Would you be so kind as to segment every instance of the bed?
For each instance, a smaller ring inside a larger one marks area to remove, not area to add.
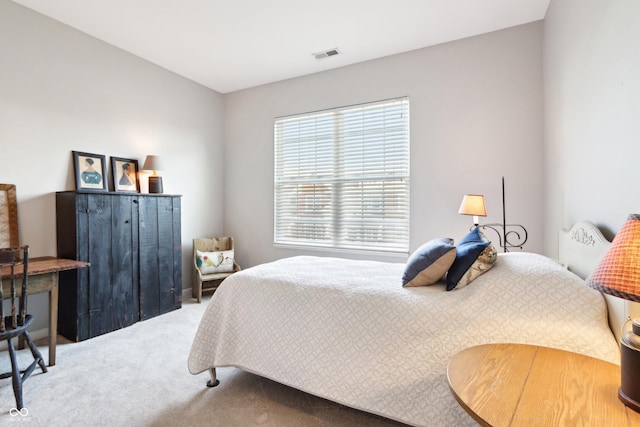
[[[192,375],[208,371],[214,384],[216,367],[233,366],[345,405],[416,426],[477,425],[450,394],[446,374],[446,365],[452,356],[466,347],[488,343],[524,343],[559,348],[619,363],[619,347],[608,323],[608,309],[602,294],[586,286],[574,271],[584,277],[607,249],[608,243],[593,224],[583,222],[560,234],[562,264],[539,254],[520,252],[499,254],[495,265],[464,288],[446,292],[444,284],[404,288],[399,281],[406,264],[301,256],[288,258],[246,269],[226,279],[213,296],[201,320],[189,355],[188,366]]]

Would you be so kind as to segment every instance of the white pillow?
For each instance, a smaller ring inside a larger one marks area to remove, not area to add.
[[[196,250],[196,263],[202,274],[210,274],[232,272],[234,264],[234,250],[230,250],[214,252],[203,252]]]

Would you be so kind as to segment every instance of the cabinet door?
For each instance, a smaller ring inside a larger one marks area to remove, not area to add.
[[[140,306],[141,319],[145,319],[179,308],[181,304],[181,279],[180,201],[177,197],[165,196],[156,196],[152,197],[140,197],[139,210]]]
[[[78,195],[78,241],[79,251],[82,255],[81,259],[87,261],[91,264],[89,269],[81,269],[86,276],[80,280],[78,312],[78,336],[80,340],[100,335],[133,324],[138,320],[137,249],[137,206],[132,196],[122,196],[91,194]]]
[[[181,238],[181,220],[180,197],[167,197],[159,200],[158,211],[158,219],[159,229],[164,231],[159,233],[159,259],[160,271],[167,276],[167,281],[160,281],[159,306],[159,313],[165,313],[181,307],[182,295],[182,261]]]
[[[112,196],[111,231],[111,272],[112,282],[110,299],[112,303],[112,330],[119,329],[131,325],[139,320],[138,293],[138,235],[137,231],[138,217],[138,202],[137,197],[125,195]]]
[[[112,331],[111,270],[112,272],[111,257],[111,198],[105,195],[93,194],[78,195],[78,204],[79,240],[80,252],[86,255],[82,258],[90,263],[86,278],[80,290],[81,294],[82,306],[79,306],[79,324],[83,326],[85,330],[79,332],[80,336],[92,337]]]

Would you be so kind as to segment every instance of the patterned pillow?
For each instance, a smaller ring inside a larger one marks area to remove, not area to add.
[[[456,258],[448,272],[446,280],[447,284],[446,289],[448,291],[455,289],[465,274],[473,265],[480,255],[490,244],[488,240],[480,231],[478,227],[474,227],[469,233],[462,238],[456,247]],[[466,281],[466,285],[471,281]]]
[[[196,250],[196,264],[203,275],[209,274],[231,272],[233,271],[234,261],[234,250],[221,251],[217,252],[203,252]]]
[[[442,279],[456,258],[456,249],[451,238],[443,238],[430,241],[424,244],[415,251],[409,258],[403,274],[402,281],[403,286],[422,286],[431,285]]]
[[[471,266],[464,274],[457,284],[455,288],[459,289],[467,285],[484,273],[493,267],[497,259],[497,252],[494,246],[490,244],[478,257]]]

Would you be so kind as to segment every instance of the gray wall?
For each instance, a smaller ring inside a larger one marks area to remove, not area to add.
[[[501,176],[505,176],[507,191],[507,220],[526,225],[530,235],[527,251],[541,252],[543,247],[543,141],[542,22],[537,22],[484,35],[225,95],[225,176],[224,227],[227,234],[234,236],[238,260],[245,267],[295,254],[336,255],[354,257],[364,256],[349,253],[298,251],[273,247],[273,117],[408,95],[411,103],[411,222],[410,251],[429,239],[448,236],[457,240],[467,232],[472,219],[456,214],[464,193],[480,193],[486,196],[488,215],[484,222],[501,222]],[[383,260],[403,262],[403,257],[376,257]]]
[[[170,166],[164,174],[165,193],[182,194],[182,218],[184,287],[190,287],[191,238],[203,235],[218,235],[222,233],[223,167],[223,96],[217,93],[7,0],[0,0],[0,173],[0,182],[17,184],[17,189],[21,242],[31,245],[31,256],[56,255],[55,191],[75,189],[71,150],[112,156],[138,159],[141,167],[146,154],[159,154],[169,160]],[[47,327],[47,295],[39,294],[30,298],[30,307],[36,316],[35,328]],[[142,186],[145,191],[148,183],[143,175]]]
[[[640,2],[619,0],[552,0],[544,22],[545,168],[545,251],[552,256],[557,255],[557,230],[561,227],[568,227],[578,220],[588,219],[605,229],[609,237],[616,233],[630,213],[640,212],[640,166],[640,55]]]
[[[484,193],[487,199],[490,221],[500,221],[500,176],[506,176],[508,220],[526,225],[531,234],[526,250],[557,255],[557,230],[581,219],[591,219],[614,235],[630,212],[638,212],[640,197],[636,189],[640,176],[637,160],[640,156],[640,58],[638,51],[640,36],[640,2],[616,0],[552,0],[544,21],[330,71],[242,91],[223,96],[6,0],[0,2],[0,182],[17,184],[22,242],[31,244],[33,256],[55,254],[55,191],[74,189],[71,150],[144,160],[146,154],[157,153],[171,159],[171,168],[165,172],[165,192],[183,194],[183,243],[184,287],[190,286],[191,237],[205,235],[234,234],[240,262],[246,267],[295,253],[289,250],[273,248],[273,117],[404,95],[411,96],[412,169],[411,250],[430,238],[448,236],[459,238],[468,228],[472,220],[456,214],[463,193]],[[46,297],[38,294],[34,306],[40,311],[38,327],[46,327]]]

